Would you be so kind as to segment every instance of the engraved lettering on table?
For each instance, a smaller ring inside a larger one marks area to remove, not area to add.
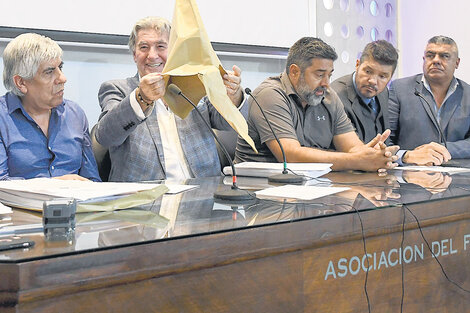
[[[451,239],[442,239],[444,240],[433,241],[431,244],[432,251],[436,258],[437,257],[442,256],[446,256],[450,254],[454,254],[458,252],[456,249],[453,249],[453,240]]]
[[[470,246],[470,234],[466,234],[465,236],[464,234],[464,248],[465,252],[467,250],[467,246]]]
[[[342,278],[348,275],[357,275],[360,271],[367,272],[367,259],[369,262],[369,271],[376,271],[396,266],[403,263],[408,264],[412,262],[416,262],[424,259],[424,255],[425,247],[423,242],[419,245],[407,246],[403,248],[394,248],[387,251],[382,251],[370,253],[358,256],[353,256],[350,258],[340,258],[336,263],[332,260],[329,261],[324,279],[332,278],[335,279],[338,277]]]

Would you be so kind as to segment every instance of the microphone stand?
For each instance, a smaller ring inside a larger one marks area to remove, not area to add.
[[[219,140],[217,136],[210,125],[204,118],[193,102],[181,91],[181,89],[174,84],[170,84],[168,87],[168,91],[174,95],[183,97],[187,102],[191,104],[197,113],[204,122],[207,127],[215,139],[218,143],[229,162],[231,166],[233,176],[232,185],[230,189],[217,190],[214,194],[214,199],[217,199],[227,201],[244,201],[253,200],[254,196],[246,191],[240,189],[237,185],[237,181],[235,168],[232,159],[223,144]]]
[[[270,129],[272,133],[280,148],[282,154],[283,160],[283,170],[281,174],[271,175],[273,176],[268,177],[268,182],[274,183],[293,184],[301,184],[305,179],[301,176],[288,173],[287,167],[286,156],[282,145],[280,141],[276,135],[273,128],[264,111],[254,96],[249,88],[245,88],[245,92],[252,97],[254,101],[257,105],[260,110]]]

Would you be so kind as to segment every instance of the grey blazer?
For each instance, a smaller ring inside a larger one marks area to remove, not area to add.
[[[366,143],[373,139],[378,134],[374,130],[374,126],[380,132],[382,132],[389,127],[388,110],[388,99],[389,93],[387,88],[376,96],[376,101],[380,107],[379,115],[375,121],[369,116],[365,115],[364,109],[359,97],[356,92],[353,83],[352,74],[338,78],[330,85],[336,92],[340,98],[344,106],[344,108],[349,118],[356,129],[356,132],[361,140]],[[387,144],[391,141],[387,140]]]
[[[414,76],[398,79],[393,82],[390,87],[389,114],[392,133],[391,138],[394,143],[400,145],[401,149],[411,150],[423,144],[440,141],[439,129],[432,115],[437,116],[433,107],[434,100],[431,94],[424,86],[422,82],[422,74]],[[441,108],[441,119],[440,124],[444,137],[447,142],[447,148],[453,158],[470,158],[470,86],[457,78],[458,84],[457,89],[445,102]],[[432,107],[430,107],[425,101],[415,94],[416,91],[423,95]]]
[[[109,148],[111,161],[110,181],[138,181],[166,179],[163,150],[157,116],[155,109],[147,118],[142,121],[137,117],[130,104],[129,97],[139,84],[138,75],[125,79],[108,81],[101,85],[98,97],[102,111],[96,131],[96,138],[99,143]],[[175,116],[177,128],[183,151],[189,166],[191,173],[194,177],[201,177],[221,175],[219,158],[217,152],[215,141],[210,132],[194,110],[184,119]],[[202,114],[213,128],[227,130],[232,128],[221,116],[205,97],[198,105]]]

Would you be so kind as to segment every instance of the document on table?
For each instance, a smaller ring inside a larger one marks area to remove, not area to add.
[[[275,187],[265,189],[255,192],[258,198],[275,198],[282,199],[287,198],[303,200],[311,200],[344,191],[351,189],[347,187],[328,187],[310,186],[288,185],[283,186]]]
[[[196,185],[187,185],[169,184],[165,184],[168,188],[167,194],[176,194],[190,190],[199,187]]]
[[[451,174],[470,172],[470,168],[457,167],[439,166],[401,166],[394,169],[399,170],[405,170],[422,171],[441,172],[445,172]]]
[[[236,174],[239,176],[262,177],[267,177],[278,174],[281,174],[283,169],[283,163],[255,162],[243,162],[241,163],[235,164]],[[319,177],[331,171],[332,164],[328,163],[287,163],[287,168],[296,174],[303,175],[313,178]],[[224,175],[232,175],[232,169],[229,165],[223,168]]]
[[[158,184],[136,183],[99,182],[70,180],[65,180],[46,178],[34,178],[36,179],[0,181],[0,201],[5,204],[17,207],[41,210],[44,201],[50,200],[56,198],[73,198],[82,203],[99,203],[114,201],[113,205],[119,204],[119,198],[126,196],[132,196],[133,204],[148,202],[166,192],[169,189],[164,185]],[[137,199],[141,193],[143,199]]]
[[[6,206],[1,203],[0,204],[0,215],[3,214],[8,214],[12,213],[12,209],[10,207]]]

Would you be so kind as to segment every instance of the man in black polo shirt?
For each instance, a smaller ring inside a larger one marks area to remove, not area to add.
[[[363,142],[367,142],[373,139],[378,133],[382,133],[389,128],[388,107],[388,102],[389,94],[387,85],[392,77],[397,65],[398,57],[398,53],[391,43],[384,40],[379,40],[367,44],[356,64],[356,71],[352,74],[347,75],[337,79],[331,84],[331,88],[335,90],[342,102],[346,113],[353,124],[359,137]]]
[[[333,164],[333,170],[353,169],[371,171],[395,167],[397,146],[386,147],[383,142],[388,138],[389,130],[377,136],[366,145],[359,139],[351,123],[347,117],[342,104],[336,93],[329,88],[329,80],[334,69],[333,62],[338,58],[334,49],[318,38],[304,37],[295,43],[290,49],[285,72],[277,76],[266,79],[253,93],[264,110],[283,146],[288,162],[324,162]],[[254,141],[260,154],[255,154],[244,140],[239,137],[235,157],[236,162],[251,161],[274,162],[283,160],[279,146],[258,108],[250,97],[250,108],[248,120],[249,134]],[[327,151],[333,145],[337,151]]]

